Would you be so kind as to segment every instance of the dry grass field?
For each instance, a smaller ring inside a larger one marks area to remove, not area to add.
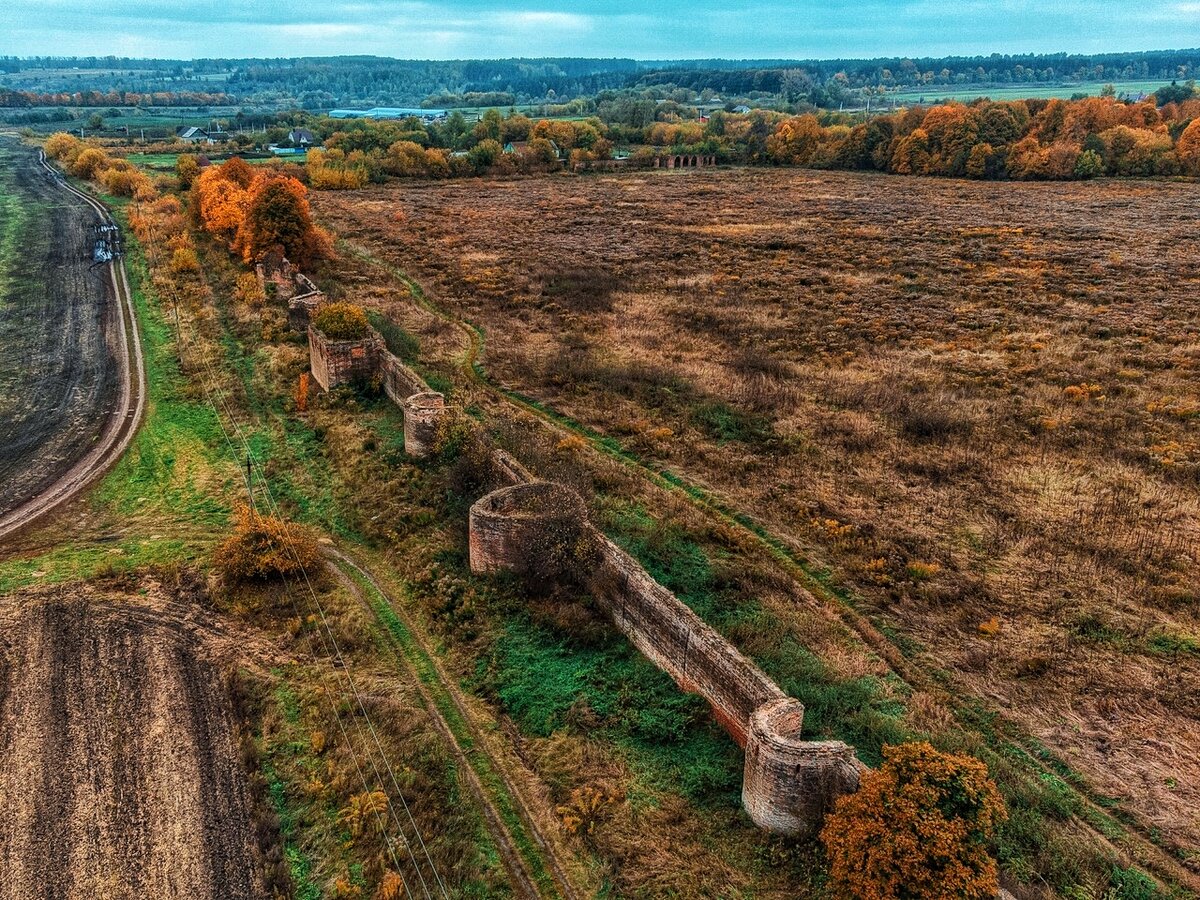
[[[982,183],[789,170],[704,170],[682,173],[415,183],[315,196],[314,207],[324,224],[416,277],[433,300],[483,328],[490,376],[715,492],[826,567],[923,665],[948,672],[954,688],[1006,713],[1174,848],[1200,846],[1200,385],[1200,281],[1195,242],[1200,185],[1126,180],[1071,184]]]

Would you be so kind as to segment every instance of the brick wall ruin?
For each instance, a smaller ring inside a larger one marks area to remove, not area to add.
[[[324,294],[313,281],[293,266],[287,258],[277,255],[270,255],[256,265],[255,272],[260,287],[266,294],[268,285],[272,286],[276,297],[287,303],[289,327],[301,333],[305,332],[312,317],[327,302]]]
[[[378,381],[385,394],[404,411],[405,426],[404,430],[405,450],[411,457],[426,457],[434,451],[440,426],[449,412],[442,394],[431,391],[422,378],[387,350],[384,340],[375,329],[369,329],[367,335],[361,339],[334,341],[314,326],[308,325],[311,373],[323,390],[327,391],[342,384],[358,381]]]
[[[372,331],[365,338],[350,340],[331,340],[321,331],[310,325],[308,329],[311,371],[315,380],[325,391],[342,384],[357,381],[371,381],[375,376],[379,356],[384,350],[384,344],[378,334]]]
[[[715,717],[746,752],[742,804],[756,825],[776,833],[798,836],[814,834],[835,798],[858,788],[860,766],[850,746],[838,741],[809,741],[802,738],[804,705],[786,695],[766,674],[655,579],[631,556],[591,525],[583,499],[567,487],[538,480],[510,454],[494,449],[492,456],[494,476],[506,486],[484,496],[471,507],[469,524],[470,566],[476,574],[510,571],[547,580],[574,577],[588,589],[616,626],[641,653],[670,675],[683,690],[699,694],[711,705]],[[387,396],[405,409],[405,451],[420,458],[434,451],[440,427],[450,412],[443,395],[432,391],[420,376],[387,351],[382,338],[374,330],[358,341],[331,341],[315,327],[308,328],[313,377],[325,389],[356,379],[378,379]]]
[[[662,585],[655,581],[637,561],[590,524],[582,499],[563,486],[545,482],[523,483],[518,472],[508,473],[517,483],[484,496],[470,510],[469,536],[471,569],[479,574],[503,571],[551,577],[568,567],[636,648],[673,678],[682,689],[699,694],[709,702],[716,717],[746,752],[742,803],[758,826],[785,835],[808,835],[815,832],[836,797],[858,789],[859,765],[850,746],[838,741],[806,741],[801,736],[804,707],[789,697],[762,671]]]
[[[423,379],[391,353],[384,351],[378,362],[378,371],[381,387],[387,396],[395,403],[402,406],[407,399],[416,394],[428,393],[430,389]]]
[[[654,157],[654,167],[669,169],[707,167],[717,165],[717,159],[715,155],[695,154],[665,154]]]
[[[428,391],[410,395],[402,404],[404,416],[404,449],[409,455],[420,458],[431,455],[436,449],[440,429],[448,411],[446,405],[445,397],[440,393]]]

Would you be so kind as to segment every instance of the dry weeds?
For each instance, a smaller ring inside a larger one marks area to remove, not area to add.
[[[693,173],[419,184],[319,196],[314,203],[322,220],[420,279],[431,296],[486,329],[486,365],[493,376],[723,493],[808,549],[972,692],[989,699],[1178,846],[1200,844],[1200,759],[1196,755],[1200,682],[1200,490],[1200,409],[1195,212],[1200,185],[1137,181],[1059,185],[967,182],[796,171],[698,171]],[[430,325],[429,355],[459,351]]]

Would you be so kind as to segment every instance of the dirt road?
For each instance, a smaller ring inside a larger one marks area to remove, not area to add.
[[[0,538],[26,525],[81,490],[123,452],[141,416],[144,400],[141,350],[123,266],[119,262],[97,265],[92,262],[93,226],[108,218],[102,206],[59,180],[34,149],[0,137],[0,346],[5,347],[0,359]]]
[[[7,900],[55,900],[59,898],[251,898],[259,896],[248,804],[227,695],[213,663],[221,638],[194,608],[152,589],[146,596],[127,597],[80,588],[53,589],[0,598],[0,899]]]

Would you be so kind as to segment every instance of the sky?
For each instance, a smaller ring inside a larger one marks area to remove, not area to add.
[[[366,54],[417,59],[573,56],[650,59],[725,58],[806,58],[971,55],[1028,52],[1095,52],[1200,47],[1200,0],[913,0],[864,0],[833,2],[806,0],[576,0],[572,2],[480,0],[23,0],[5,0],[0,8],[0,55],[103,55],[173,58]]]

